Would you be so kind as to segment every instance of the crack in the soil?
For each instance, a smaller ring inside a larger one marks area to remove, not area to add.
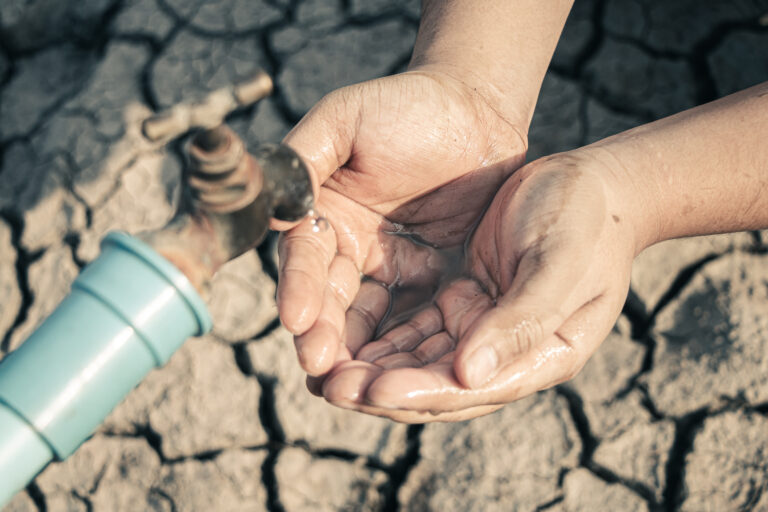
[[[571,387],[566,383],[555,388],[555,393],[565,399],[568,406],[569,412],[582,444],[582,450],[579,459],[579,465],[587,468],[592,459],[594,453],[600,441],[592,434],[590,424],[585,412],[583,400],[579,394]]]
[[[639,381],[642,376],[652,371],[653,367],[655,351],[657,347],[656,341],[650,336],[645,336],[639,340],[634,339],[635,342],[642,345],[645,349],[641,366],[636,373],[632,375],[621,389],[614,394],[610,401],[614,401],[623,399],[633,391],[641,386]],[[650,399],[646,391],[646,398]]]
[[[135,431],[135,435],[130,437],[137,437],[145,440],[150,447],[157,455],[162,463],[164,463],[168,460],[165,456],[162,450],[162,435],[152,429],[150,425],[148,424],[134,425]]]
[[[78,252],[80,245],[81,241],[81,237],[80,233],[76,232],[69,232],[64,236],[63,241],[70,249],[71,256],[74,263],[77,267],[79,271],[83,270],[87,264],[87,262],[78,256]]]
[[[701,428],[709,411],[705,408],[694,411],[675,420],[675,435],[665,469],[666,479],[663,495],[663,509],[668,512],[674,512],[683,501],[685,490],[684,485],[686,457],[692,450],[696,435]]]
[[[267,492],[267,511],[272,512],[285,512],[285,508],[280,501],[279,488],[276,472],[277,462],[281,451],[285,444],[286,437],[277,412],[275,390],[277,378],[261,375],[256,375],[261,389],[261,393],[259,405],[259,415],[262,426],[267,434],[269,439],[267,456],[263,462],[261,470],[262,482]]]
[[[17,316],[0,343],[0,351],[9,352],[11,340],[16,331],[27,319],[34,300],[34,296],[29,283],[29,268],[43,256],[44,250],[30,252],[23,248],[21,241],[24,229],[24,220],[14,212],[7,210],[0,210],[0,219],[4,220],[11,230],[11,242],[16,252],[16,260],[15,265],[18,287],[21,294],[21,304]]]
[[[644,385],[638,384],[634,387],[641,395],[640,405],[648,412],[652,419],[652,421],[660,421],[666,418],[666,417],[656,406],[650,395],[648,388]]]
[[[174,7],[169,4],[167,0],[154,0],[159,9],[163,13],[173,20],[174,24],[178,27],[187,27],[190,25],[190,21],[197,13],[202,6],[204,2],[199,2],[191,13],[189,18],[186,18],[178,13]]]
[[[380,492],[383,497],[382,512],[396,512],[400,510],[400,506],[398,494],[400,490],[405,483],[410,473],[417,464],[421,458],[421,437],[426,425],[408,425],[406,435],[406,450],[393,464],[388,467],[383,469],[388,474],[389,480],[380,488]]]
[[[73,489],[70,494],[73,498],[83,504],[85,508],[86,512],[94,512],[93,504],[88,496],[82,495]]]
[[[235,363],[242,374],[247,377],[257,376],[257,372],[252,363],[251,357],[248,353],[247,348],[252,343],[257,343],[262,339],[268,336],[282,326],[279,317],[276,317],[261,331],[251,339],[235,343],[229,344],[233,350]]]
[[[168,3],[167,0],[157,0],[160,9],[174,21],[176,25],[182,27],[190,33],[201,38],[208,39],[231,40],[239,40],[251,38],[258,36],[259,34],[275,25],[284,25],[287,19],[293,20],[296,17],[289,15],[292,6],[271,5],[284,14],[278,20],[263,24],[240,29],[230,28],[220,29],[207,29],[196,24],[193,21],[199,10],[204,5],[204,1],[199,2],[187,17],[178,13],[173,6]]]
[[[280,501],[279,492],[279,485],[277,480],[276,471],[277,460],[281,449],[278,445],[277,447],[270,447],[268,454],[263,463],[261,469],[262,483],[267,492],[267,501],[266,505],[269,512],[285,512],[285,508]]]
[[[27,485],[26,490],[27,494],[33,502],[37,508],[39,512],[47,512],[47,503],[46,498],[44,494],[35,481],[32,481]]]
[[[278,315],[260,332],[255,336],[254,335],[253,341],[257,342],[262,339],[270,335],[282,326],[281,320]]]
[[[254,376],[256,372],[253,367],[250,357],[247,351],[248,342],[232,344],[231,346],[233,350],[235,363],[238,368],[243,375],[249,377]]]
[[[261,261],[263,271],[272,279],[272,280],[276,285],[278,281],[278,267],[277,263],[273,257],[273,253],[278,242],[278,233],[270,231],[264,240],[257,248],[257,252]]]
[[[758,414],[768,417],[768,402],[766,402],[759,404],[748,407],[750,408],[748,409]]]
[[[621,313],[627,318],[631,326],[631,330],[630,337],[635,340],[640,340],[645,337],[651,322],[651,315],[647,310],[646,304],[637,294],[631,286],[630,288]]]
[[[288,126],[292,126],[298,123],[302,119],[302,114],[293,111],[289,104],[286,96],[280,84],[279,77],[282,70],[282,62],[276,51],[273,47],[272,40],[273,31],[281,27],[277,25],[272,29],[263,31],[259,38],[260,47],[265,58],[266,64],[266,71],[273,79],[274,88],[271,97],[278,113],[283,120]]]
[[[129,33],[123,32],[113,35],[112,41],[117,42],[122,42],[145,47],[149,52],[149,57],[147,61],[140,71],[138,79],[138,88],[140,92],[143,103],[156,113],[159,109],[159,104],[152,88],[152,69],[157,60],[162,54],[168,41],[174,37],[178,28],[174,26],[166,37],[161,40],[153,35],[141,33]]]
[[[681,269],[669,287],[659,299],[651,312],[649,316],[649,323],[645,327],[645,334],[647,334],[653,326],[658,315],[663,309],[679,296],[684,289],[694,278],[705,265],[734,251],[730,250],[720,253],[711,253],[703,257]]]
[[[177,512],[177,507],[172,497],[167,494],[166,492],[161,489],[156,487],[149,488],[148,497],[151,502],[153,497],[164,501],[168,503],[170,508],[170,512]]]
[[[620,476],[613,471],[593,461],[592,461],[587,469],[594,475],[603,481],[609,484],[618,484],[628,489],[647,502],[651,510],[658,510],[660,506],[656,499],[654,491],[649,488],[646,484],[638,481]]]
[[[131,433],[115,433],[108,431],[101,431],[98,435],[105,438],[120,439],[138,439],[146,441],[150,447],[158,455],[161,465],[169,466],[180,464],[189,461],[207,462],[214,460],[228,450],[234,449],[248,451],[256,451],[268,449],[268,446],[263,444],[244,446],[238,445],[199,451],[195,453],[173,457],[167,457],[163,455],[161,447],[162,436],[156,432],[148,425],[134,425],[135,432]]]
[[[576,390],[565,384],[555,388],[555,392],[566,400],[571,417],[582,444],[582,451],[580,455],[579,466],[585,468],[601,480],[609,484],[618,484],[629,490],[648,503],[649,507],[653,509],[658,507],[653,491],[646,485],[632,479],[625,478],[597,463],[592,459],[600,441],[592,432],[589,420],[584,410],[583,400]]]
[[[560,495],[542,504],[537,506],[534,512],[544,512],[556,506],[564,501],[564,496]]]

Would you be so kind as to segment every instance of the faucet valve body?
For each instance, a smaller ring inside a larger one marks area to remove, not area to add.
[[[240,138],[222,122],[231,110],[253,103],[271,91],[271,80],[263,72],[250,82],[215,92],[200,103],[179,105],[144,122],[143,133],[152,142],[167,141],[192,129],[198,130],[186,147],[187,161],[181,207],[167,227],[134,238],[124,233],[109,233],[102,242],[102,254],[82,271],[65,299],[42,325],[16,350],[0,361],[0,508],[52,460],[67,458],[152,368],[162,366],[187,337],[203,335],[213,327],[204,300],[214,273],[226,262],[255,247],[266,236],[271,218],[297,222],[313,208],[313,190],[307,167],[289,147],[282,145],[262,145],[251,155]]]
[[[287,221],[299,221],[312,209],[314,196],[308,170],[298,155],[289,146],[266,144],[258,147],[254,155],[247,152],[241,139],[228,126],[222,125],[215,128],[197,133],[187,147],[188,166],[185,184],[190,197],[189,202],[165,228],[141,236],[144,240],[183,271],[198,290],[205,294],[210,280],[221,265],[258,245],[266,236],[271,218]]]

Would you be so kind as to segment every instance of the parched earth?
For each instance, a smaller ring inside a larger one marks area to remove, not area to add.
[[[218,275],[211,304],[216,327],[211,335],[189,341],[166,367],[151,374],[69,461],[51,464],[4,512],[49,511],[425,511],[705,511],[768,510],[768,240],[764,233],[742,233],[667,242],[645,251],[636,262],[629,299],[616,328],[581,374],[567,384],[508,406],[493,415],[465,423],[407,426],[336,409],[306,392],[288,333],[278,323],[274,299],[276,267],[274,240],[229,265]],[[137,126],[151,112],[243,78],[262,67],[276,77],[276,95],[229,120],[250,144],[279,140],[321,96],[336,87],[404,70],[418,27],[419,0],[1,0],[0,17],[0,356],[17,347],[65,295],[79,270],[98,254],[98,241],[108,229],[138,231],[160,227],[172,216],[177,200],[181,168],[179,146],[158,149],[142,139]],[[571,148],[768,80],[768,0],[577,0],[545,82],[531,132],[531,158]]]

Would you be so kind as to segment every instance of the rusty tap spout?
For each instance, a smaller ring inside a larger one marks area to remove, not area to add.
[[[210,123],[202,117],[197,123],[206,127],[197,130],[185,148],[187,164],[184,176],[184,194],[189,200],[183,203],[173,220],[164,229],[142,235],[143,239],[181,270],[202,294],[206,295],[209,282],[220,266],[258,245],[265,238],[271,218],[292,222],[300,220],[312,209],[314,200],[312,186],[307,167],[298,155],[288,146],[267,144],[259,147],[251,154],[237,134],[223,123]],[[272,84],[261,76],[240,86],[226,89],[238,105],[260,99]],[[181,126],[166,123],[166,114],[161,114],[144,123],[145,136],[167,137]],[[217,120],[223,119],[225,114],[219,109],[213,117]],[[185,105],[186,110],[198,107]]]
[[[166,142],[182,135],[194,129],[212,129],[223,123],[226,116],[235,110],[252,105],[271,94],[274,85],[271,78],[265,71],[259,71],[250,80],[214,91],[198,102],[180,103],[161,113],[153,116],[145,120],[142,127],[143,134],[150,142]]]

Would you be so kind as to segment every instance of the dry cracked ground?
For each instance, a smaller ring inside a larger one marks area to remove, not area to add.
[[[568,384],[510,405],[493,415],[465,423],[406,426],[335,409],[307,393],[287,332],[279,326],[274,300],[275,280],[274,240],[229,265],[218,277],[211,306],[217,327],[210,336],[189,341],[168,366],[151,374],[69,461],[51,464],[5,511],[333,511],[337,510],[482,511],[715,511],[768,510],[768,296],[768,239],[760,232],[666,242],[641,254],[634,269],[630,297],[613,333],[580,375]],[[252,143],[278,140],[323,94],[339,86],[395,72],[405,67],[418,25],[418,0],[1,0],[0,19],[0,356],[17,347],[66,293],[78,270],[97,254],[99,237],[112,228],[135,232],[164,225],[175,209],[181,168],[179,146],[158,149],[140,138],[137,125],[148,113],[237,80],[262,66],[276,77],[277,93],[259,106],[233,116],[230,123]],[[531,157],[569,149],[768,79],[768,1],[703,2],[698,0],[577,0],[545,82],[531,133]]]

